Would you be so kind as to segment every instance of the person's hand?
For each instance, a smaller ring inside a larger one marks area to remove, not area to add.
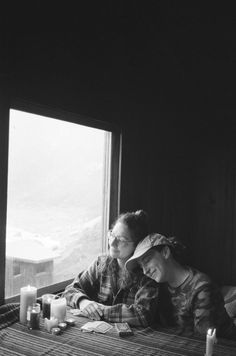
[[[93,320],[101,320],[101,319],[103,315],[103,305],[94,301],[89,300],[85,299],[82,299],[79,304],[79,307],[85,317],[87,317]]]

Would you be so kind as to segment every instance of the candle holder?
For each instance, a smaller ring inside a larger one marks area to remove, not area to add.
[[[57,319],[53,317],[49,318],[51,319],[45,318],[44,321],[44,325],[45,329],[49,332],[51,332],[51,329],[57,327],[58,327],[58,319]]]
[[[69,318],[65,320],[65,323],[69,326],[74,326],[75,324],[75,319],[71,318]]]
[[[51,314],[50,312],[51,306],[51,302],[54,298],[55,300],[55,295],[51,294],[46,294],[42,296],[42,314],[43,318],[51,319],[50,318]]]
[[[33,303],[33,305],[32,306],[28,306],[27,313],[27,325],[28,329],[33,330],[39,329],[40,327],[40,304],[38,303]]]
[[[67,327],[67,323],[65,322],[60,322],[58,325],[58,326],[62,331],[66,329]]]
[[[61,333],[61,329],[59,327],[55,327],[51,329],[51,333],[54,335],[59,335]]]
[[[27,312],[28,306],[32,306],[34,302],[35,303],[36,303],[37,295],[37,291],[36,287],[33,287],[29,285],[26,287],[22,287],[20,290],[20,313],[19,320],[20,318],[20,323],[25,324],[26,324],[27,320]]]

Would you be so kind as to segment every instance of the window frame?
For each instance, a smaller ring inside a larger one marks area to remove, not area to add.
[[[0,203],[0,285],[0,304],[15,302],[19,302],[20,293],[14,296],[5,299],[5,272],[6,250],[7,194],[8,170],[9,127],[10,113],[11,109],[23,111],[34,114],[90,127],[105,130],[111,132],[111,140],[110,144],[111,150],[109,163],[108,160],[108,154],[105,158],[110,166],[108,168],[110,175],[110,182],[107,176],[105,184],[107,188],[104,195],[104,212],[107,216],[109,228],[111,224],[120,212],[120,196],[121,164],[121,151],[122,135],[120,127],[114,123],[98,120],[65,110],[46,106],[18,99],[9,105],[8,109],[1,113],[3,116],[4,130],[1,130],[0,139],[3,138],[3,145],[0,149],[0,163],[3,168],[0,174],[0,181],[3,180],[2,188],[0,188],[0,199],[2,195]],[[58,293],[64,289],[74,279],[69,279],[37,290],[39,296],[46,293]],[[106,238],[103,238],[102,247],[104,252],[107,251],[107,243]],[[2,124],[0,124],[0,129],[2,128]]]

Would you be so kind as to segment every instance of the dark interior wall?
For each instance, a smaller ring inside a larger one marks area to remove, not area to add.
[[[143,209],[149,213],[151,230],[180,237],[190,248],[189,260],[192,264],[210,274],[221,283],[236,283],[235,200],[235,102],[235,53],[234,28],[230,9],[219,9],[218,14],[192,6],[182,8],[151,0],[144,8],[132,2],[125,6],[116,4],[114,9],[110,4],[106,9],[98,7],[92,11],[78,11],[74,14],[65,9],[64,17],[53,17],[50,11],[45,12],[37,1],[37,12],[26,21],[16,22],[19,26],[6,33],[4,48],[5,57],[1,66],[6,89],[9,93],[10,101],[18,97],[34,102],[116,123],[121,126],[123,135],[121,187],[121,211]],[[66,30],[57,29],[63,18],[67,26]],[[54,26],[48,30],[51,19]]]
[[[148,176],[147,193],[148,209],[151,215],[152,229],[168,235],[174,235],[182,239],[189,248],[189,262],[196,267],[208,273],[220,283],[235,283],[235,175],[236,171],[235,158],[236,151],[235,142],[235,126],[232,111],[226,118],[224,112],[218,112],[215,116],[215,121],[207,120],[207,113],[203,121],[197,119],[202,113],[192,112],[191,117],[192,121],[199,124],[194,127],[189,127],[187,119],[179,118],[178,122],[166,119],[166,126],[158,138],[158,130],[152,129],[148,137],[153,142],[149,145]],[[174,116],[169,114],[163,115],[169,117]]]
[[[236,169],[235,158],[236,152],[235,137],[236,137],[234,113],[220,110],[214,113],[215,120],[210,122],[208,125],[203,125],[204,133],[195,138],[199,144],[195,143],[194,162],[193,198],[192,246],[198,253],[200,257],[195,256],[196,264],[200,266],[206,270],[218,280],[225,283],[235,283],[235,256],[235,187]]]
[[[189,253],[188,258],[189,263],[211,275],[217,282],[225,284],[235,284],[236,272],[235,204],[236,193],[235,189],[236,177],[236,129],[233,112],[219,109],[217,112],[207,111],[205,115],[201,112],[189,112],[186,118],[186,113],[166,112],[159,113],[156,120],[144,119],[140,121],[138,131],[131,132],[135,128],[131,125],[129,129],[129,136],[124,140],[123,181],[121,195],[121,206],[126,210],[134,209],[142,207],[149,212],[151,230],[159,232],[169,236],[174,235],[178,237],[187,245]],[[209,120],[207,115],[214,115],[214,120]],[[191,116],[191,124],[187,121]]]

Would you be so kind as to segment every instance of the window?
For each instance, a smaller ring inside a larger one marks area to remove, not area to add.
[[[20,267],[20,263],[16,260],[13,260],[15,261],[11,261],[13,262],[13,279],[14,277],[14,276],[19,275],[20,275],[21,271]]]
[[[112,210],[118,212],[118,207],[111,206],[109,202],[112,198],[109,193],[111,184],[118,181],[118,173],[112,175],[111,154],[114,159],[114,142],[118,142],[111,130],[87,125],[64,120],[23,111],[10,109],[9,132],[8,177],[5,277],[5,298],[8,299],[19,294],[21,287],[29,284],[52,291],[51,287],[55,285],[63,287],[82,270],[88,266],[97,255],[106,252],[106,235]],[[118,196],[112,201],[118,202]],[[118,195],[118,186],[115,193]],[[120,166],[116,163],[116,169]]]

